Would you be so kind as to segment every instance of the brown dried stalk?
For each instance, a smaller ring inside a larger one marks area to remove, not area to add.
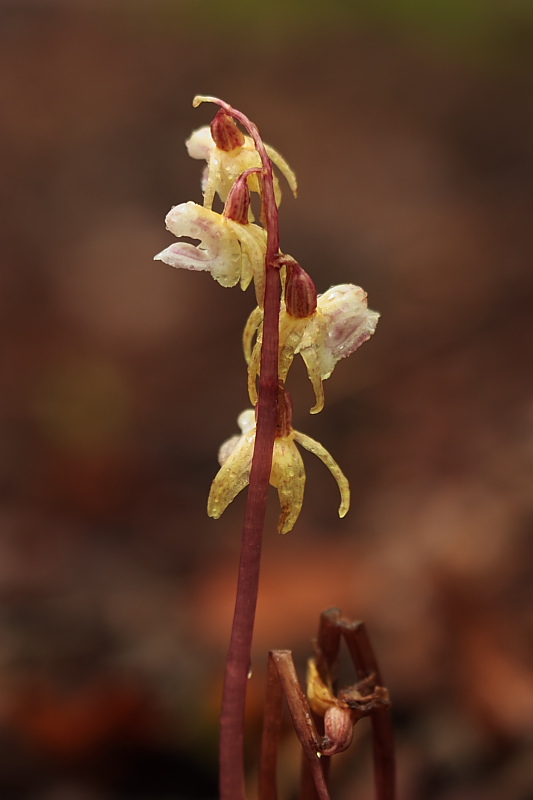
[[[376,800],[395,800],[395,772],[393,739],[388,692],[383,686],[376,660],[364,624],[342,618],[339,609],[333,608],[321,614],[314,661],[322,686],[333,688],[327,700],[334,709],[338,708],[348,715],[351,725],[367,715],[372,719]],[[332,741],[332,728],[330,724],[325,735],[323,721],[314,712],[298,681],[291,652],[283,650],[269,652],[267,682],[259,780],[259,800],[277,800],[276,764],[281,734],[282,698],[286,699],[296,733],[302,745],[303,753],[300,800],[330,800],[327,784],[331,756],[325,755],[326,751],[340,752],[350,742],[351,734],[347,739],[341,725],[338,730],[342,741]],[[358,682],[336,694],[336,676],[341,636],[345,641],[358,675]]]

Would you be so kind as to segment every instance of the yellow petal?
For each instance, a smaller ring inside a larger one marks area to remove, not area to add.
[[[310,347],[300,352],[306,366],[309,378],[313,387],[315,395],[315,404],[310,410],[310,414],[316,414],[323,410],[325,399],[319,359],[316,348]]]
[[[251,313],[246,323],[243,335],[243,346],[246,363],[249,364],[252,358],[253,342],[255,337],[262,322],[263,316],[262,308],[256,307]]]
[[[331,685],[325,684],[320,675],[315,658],[310,658],[307,663],[306,690],[310,705],[315,714],[323,717],[328,709],[336,706],[336,699],[333,693]]]
[[[278,526],[278,532],[284,534],[292,530],[302,508],[305,484],[305,471],[302,458],[291,437],[282,437],[275,440],[273,455],[273,461],[270,481],[271,485],[277,488],[281,510]]]
[[[285,177],[295,198],[297,195],[297,182],[296,175],[285,160],[275,149],[268,145],[265,146],[268,156]]]
[[[285,381],[296,352],[309,322],[309,318],[296,318],[283,311],[280,317],[280,327],[279,340],[280,344],[279,361],[279,376],[280,380]]]
[[[245,358],[248,368],[247,380],[248,384],[248,390],[250,401],[254,407],[257,403],[258,398],[257,387],[257,380],[260,368],[261,349],[262,341],[262,329],[263,311],[257,306],[249,317],[245,326],[243,337],[243,346]]]
[[[336,462],[326,449],[322,445],[306,435],[296,431],[292,431],[293,439],[310,452],[316,455],[328,468],[337,482],[341,497],[341,503],[339,509],[339,517],[344,517],[349,510],[350,502],[350,491],[349,484],[347,479]]]
[[[248,224],[244,225],[232,220],[228,220],[228,224],[239,240],[241,245],[242,254],[243,270],[253,277],[257,301],[259,306],[263,306],[265,275],[266,230],[254,224]],[[250,282],[250,278],[244,286],[241,278],[241,285],[243,289],[246,289]]]
[[[220,469],[212,483],[208,500],[208,515],[213,518],[218,519],[237,494],[248,485],[249,481],[252,457],[255,438],[255,429],[241,436],[237,444]]]
[[[261,351],[262,339],[261,332],[259,332],[256,342],[254,346],[248,366],[247,377],[247,387],[250,401],[253,406],[256,406],[258,401],[258,396],[257,381],[260,370]]]

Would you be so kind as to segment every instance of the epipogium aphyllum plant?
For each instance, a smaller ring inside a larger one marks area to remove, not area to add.
[[[219,456],[221,467],[212,484],[208,500],[208,515],[217,519],[240,491],[248,486],[233,624],[227,659],[221,714],[220,753],[220,800],[245,800],[244,716],[259,579],[262,541],[269,483],[277,489],[281,509],[278,531],[285,534],[294,527],[302,506],[306,472],[298,445],[319,457],[335,478],[340,492],[339,517],[349,510],[350,494],[348,481],[326,448],[292,426],[292,402],[285,383],[295,355],[302,355],[316,398],[311,413],[318,413],[324,408],[324,384],[339,360],[350,355],[373,334],[380,314],[368,309],[366,292],[351,283],[332,287],[319,296],[310,276],[293,257],[280,250],[278,207],[281,201],[281,187],[273,168],[274,164],[296,196],[296,176],[279,153],[263,141],[256,126],[244,114],[215,97],[197,96],[192,105],[210,102],[220,106],[210,125],[196,130],[186,144],[190,156],[206,161],[202,184],[203,205],[191,201],[172,207],[166,218],[166,227],[179,240],[154,257],[174,267],[207,272],[224,287],[240,286],[244,291],[253,282],[256,304],[245,326],[243,339],[251,407],[238,416],[240,432],[221,445]],[[363,626],[346,622],[334,611],[323,614],[314,657],[309,663],[307,699],[301,690],[288,651],[271,652],[262,751],[260,794],[264,800],[275,797],[275,749],[279,732],[279,705],[284,694],[309,763],[311,780],[303,779],[302,796],[328,799],[325,764],[331,755],[348,747],[354,722],[367,714],[373,715],[377,795],[382,800],[390,800],[393,790],[390,730],[381,716],[389,704]],[[344,637],[361,680],[348,690],[336,693],[334,672],[341,633]],[[257,222],[251,209],[251,192],[259,195],[261,211]],[[221,214],[212,209],[216,195],[224,205]]]

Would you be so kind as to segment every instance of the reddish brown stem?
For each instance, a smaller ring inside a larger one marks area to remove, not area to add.
[[[260,800],[277,800],[277,756],[281,737],[283,692],[275,664],[269,653],[267,674],[260,761],[258,795]]]
[[[220,800],[245,800],[244,738],[244,718],[247,686],[259,582],[262,541],[276,427],[278,388],[279,320],[281,291],[279,270],[275,263],[279,248],[279,231],[277,206],[275,201],[272,165],[256,126],[241,113],[222,101],[210,98],[242,124],[250,133],[263,164],[261,176],[263,212],[267,234],[263,335],[259,384],[256,433],[242,537],[236,601],[230,643],[228,652],[222,704],[220,746]]]
[[[339,625],[340,613],[339,609],[333,608],[321,613],[318,634],[315,646],[315,655],[318,671],[322,679],[326,683],[331,675],[336,676],[341,633]],[[299,800],[318,800],[318,795],[310,768],[309,760],[303,755],[302,762]],[[324,778],[327,784],[328,779],[331,757],[323,755],[321,759]],[[318,731],[323,735],[324,731],[323,719],[313,713],[313,718]]]
[[[394,800],[396,795],[395,786],[395,764],[394,735],[390,710],[386,708],[378,708],[371,712],[374,769],[376,790],[376,800]],[[361,679],[373,674],[378,685],[383,686],[383,681],[376,658],[363,622],[352,622],[342,619],[341,623],[345,641]]]
[[[278,650],[270,652],[269,658],[275,667],[292,719],[295,730],[302,746],[304,755],[307,760],[311,777],[315,788],[318,800],[330,800],[322,760],[318,754],[323,744],[322,736],[316,728],[307,698],[300,685],[296,672],[291,651]]]

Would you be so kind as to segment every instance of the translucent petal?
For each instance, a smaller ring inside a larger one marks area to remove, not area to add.
[[[194,245],[188,242],[177,242],[156,256],[154,260],[160,260],[174,267],[197,271],[209,271],[214,279],[224,286],[229,287],[236,285],[240,278],[242,257],[238,239],[228,225],[224,217],[192,202],[189,202],[173,207],[167,215],[166,224],[169,231],[179,238],[184,236],[200,240],[200,245]]]
[[[259,306],[263,306],[265,275],[265,261],[267,234],[264,229],[254,224],[242,224],[228,218],[227,222],[238,238],[241,244],[242,252],[242,272],[251,271],[251,276],[253,276],[257,301]],[[250,279],[246,285],[240,284],[244,290],[250,284]]]
[[[320,362],[318,356],[317,348],[308,347],[301,352],[315,395],[315,404],[310,410],[310,414],[316,414],[323,410],[325,401]]]
[[[246,323],[243,335],[243,346],[246,363],[249,364],[252,356],[253,345],[254,339],[262,322],[263,316],[262,308],[256,307],[250,315]]]
[[[208,163],[209,173],[205,191],[205,206],[211,208],[214,197],[217,192],[223,203],[236,178],[247,169],[255,167],[262,167],[261,159],[255,148],[255,144],[250,136],[245,136],[245,142],[243,146],[228,153],[218,150],[213,140],[209,126],[203,126],[192,134],[186,144],[190,156],[198,159],[205,158]],[[271,146],[265,145],[267,153],[273,163],[285,177],[294,195],[298,194],[296,176],[282,156]],[[251,191],[260,193],[260,181],[256,175],[251,175],[247,182]],[[203,102],[216,102],[216,99],[208,96],[197,95],[192,102],[195,108]],[[281,201],[281,189],[276,175],[274,175],[274,183],[275,195],[277,206]],[[217,150],[217,161],[212,159]]]
[[[276,438],[274,446],[272,468],[270,480],[271,485],[277,488],[281,510],[278,526],[278,532],[284,534],[292,530],[302,508],[305,484],[305,471],[303,461],[291,437]]]
[[[285,177],[295,198],[297,195],[297,179],[295,174],[283,157],[273,148],[269,145],[265,145],[266,150],[268,155],[271,160]]]
[[[209,179],[213,184],[212,192],[217,194],[224,203],[234,183],[241,174],[248,169],[261,167],[260,157],[256,151],[252,141],[249,137],[245,137],[245,145],[229,152],[221,151],[215,145],[208,159]],[[248,184],[250,191],[259,192],[260,187],[256,175],[249,175]]]
[[[248,366],[248,373],[247,378],[249,399],[252,405],[255,406],[258,400],[257,379],[260,371],[261,347],[262,343],[262,336],[260,331],[255,343]]]
[[[208,160],[210,152],[215,146],[215,144],[211,134],[210,126],[202,126],[202,127],[194,131],[186,142],[186,146],[189,156],[195,159],[199,159]]]
[[[335,479],[338,485],[341,497],[341,503],[339,509],[339,517],[344,517],[349,510],[350,502],[350,491],[349,484],[347,479],[336,462],[326,449],[322,445],[306,435],[296,431],[292,431],[293,439],[310,452],[314,454],[323,461],[330,471]]]
[[[219,449],[218,456],[219,465],[223,466],[235,449],[240,442],[241,436],[239,435],[234,435],[227,440],[221,445]]]
[[[249,481],[252,457],[255,438],[255,428],[253,431],[242,435],[220,469],[212,483],[209,495],[207,511],[210,517],[218,519],[227,507],[239,493],[243,489],[248,485]]]
[[[374,332],[380,315],[367,307],[367,296],[363,289],[354,285],[347,284],[332,287],[318,298],[318,308],[323,321],[323,328],[315,333],[310,327],[308,332],[309,338],[314,337],[315,343],[320,342],[320,356],[322,379],[327,379],[331,374],[337,361],[354,353]],[[307,346],[307,342],[302,342],[301,349]]]
[[[296,352],[307,327],[309,323],[309,318],[299,318],[293,317],[283,310],[280,317],[280,327],[279,340],[280,344],[279,361],[279,379],[285,381]]]
[[[256,425],[256,415],[254,409],[247,409],[241,413],[237,420],[237,422],[242,434],[247,434],[251,432],[255,429]]]

